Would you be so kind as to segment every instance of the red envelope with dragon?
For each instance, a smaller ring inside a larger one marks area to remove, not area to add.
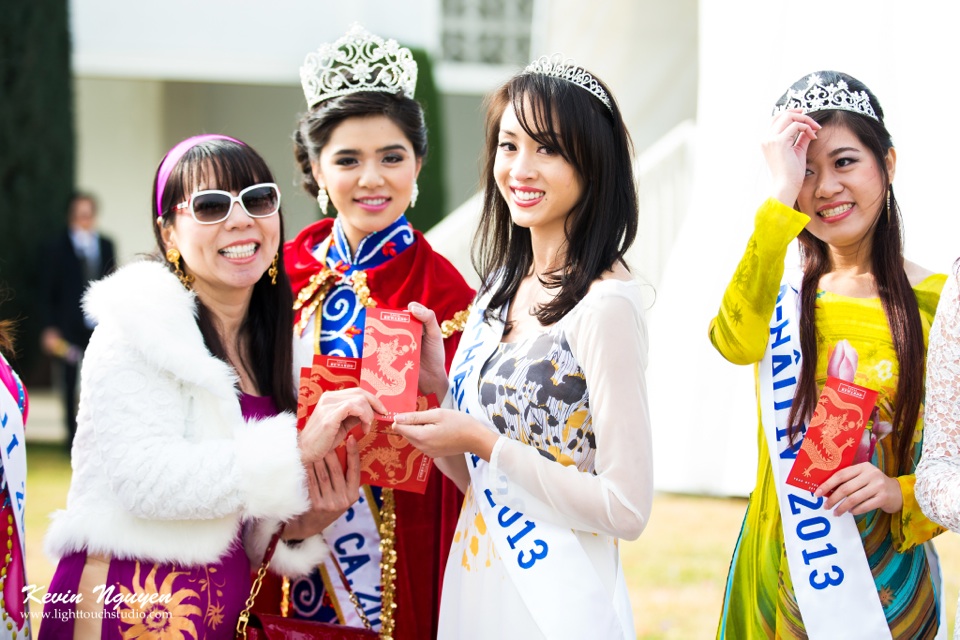
[[[794,464],[786,481],[790,485],[813,492],[836,472],[852,464],[858,444],[875,405],[878,395],[876,391],[833,377],[828,376]]]
[[[379,398],[387,408],[388,423],[392,423],[392,415],[415,410],[417,402],[417,386],[419,373],[422,324],[408,312],[377,308],[369,308],[366,313],[360,386]]]
[[[350,432],[358,440],[361,465],[361,484],[390,488],[422,494],[426,491],[428,478],[434,461],[414,447],[402,436],[389,429],[393,420],[377,422],[368,434],[364,436],[359,426]],[[414,409],[419,411],[439,407],[435,394],[417,397]],[[345,469],[346,459],[345,445],[340,444],[336,450],[341,466]]]
[[[360,360],[355,358],[321,355],[314,355],[312,368],[301,368],[300,388],[298,398],[297,425],[298,431],[303,429],[309,416],[318,402],[321,394],[326,391],[355,387],[359,385],[360,371]]]

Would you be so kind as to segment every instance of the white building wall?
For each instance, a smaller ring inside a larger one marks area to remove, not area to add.
[[[91,78],[77,78],[74,83],[75,119],[77,138],[77,188],[93,192],[100,200],[100,226],[118,242],[118,259],[126,262],[137,253],[152,249],[155,243],[148,222],[148,214],[153,175],[160,158],[165,151],[162,127],[164,84],[159,81]]]

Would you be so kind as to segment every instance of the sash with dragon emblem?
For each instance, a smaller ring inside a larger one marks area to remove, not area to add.
[[[867,639],[892,638],[854,516],[849,512],[839,517],[824,508],[825,498],[814,498],[811,492],[788,485],[786,481],[803,441],[791,443],[788,435],[788,421],[801,365],[798,323],[799,273],[785,277],[781,285],[770,327],[770,338],[763,358],[759,364],[758,385],[762,422],[780,507],[785,549],[796,598],[808,636],[812,639],[824,638]]]

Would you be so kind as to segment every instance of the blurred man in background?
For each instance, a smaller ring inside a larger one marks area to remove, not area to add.
[[[41,261],[42,267],[41,319],[42,323],[41,345],[44,351],[57,360],[67,431],[67,449],[71,448],[76,426],[77,399],[76,393],[80,359],[93,331],[93,323],[84,316],[81,306],[81,298],[90,282],[102,278],[116,268],[114,243],[96,229],[97,201],[91,194],[76,193],[69,204],[67,230],[55,236],[45,248]]]

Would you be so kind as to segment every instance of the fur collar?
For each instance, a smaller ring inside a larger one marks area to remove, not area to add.
[[[206,347],[196,320],[197,312],[196,295],[182,286],[177,277],[157,261],[142,261],[125,266],[106,278],[91,284],[83,300],[84,312],[98,323],[98,329],[117,333],[150,363],[184,381],[199,386],[224,399],[236,397],[237,376],[231,366],[212,355]]]

